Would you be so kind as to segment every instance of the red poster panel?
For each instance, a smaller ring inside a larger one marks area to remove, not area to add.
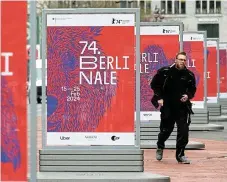
[[[47,146],[80,145],[134,145],[135,141],[134,135],[135,87],[135,72],[134,68],[135,60],[135,27],[134,29],[135,18],[135,14],[80,14],[66,15],[48,14],[47,17],[47,114]]]
[[[227,43],[220,43],[219,46],[219,50],[220,66],[220,97],[223,98],[227,98]]]
[[[200,33],[184,33],[183,37],[184,43],[184,50],[187,54],[187,68],[193,72],[195,76],[196,80],[196,84],[197,90],[195,96],[192,100],[193,106],[193,108],[204,108],[205,105],[204,100],[204,83],[204,63],[204,35]]]
[[[207,90],[208,98],[208,103],[213,102],[217,102],[217,96],[218,92],[217,83],[217,41],[209,40],[207,42],[207,59],[208,67],[207,72],[207,76],[208,92]]]
[[[157,72],[159,68],[173,64],[175,60],[176,54],[180,51],[179,34],[179,26],[141,26],[140,32],[141,36],[141,45],[140,49],[141,55],[141,61],[140,59],[141,68],[140,72],[141,88],[140,92],[141,98],[141,104],[140,113],[141,121],[160,120],[160,114],[159,109],[155,109],[151,103],[151,99],[153,96],[153,92],[150,87],[150,82],[152,78]]]
[[[28,157],[27,148],[27,105],[26,101],[27,99],[26,90],[27,68],[26,51],[27,5],[27,1],[2,1],[1,4],[1,177],[0,181],[27,181],[27,155]]]

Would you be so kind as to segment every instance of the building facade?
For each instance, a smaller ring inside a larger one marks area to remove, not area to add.
[[[207,37],[212,38],[218,38],[222,42],[227,42],[227,1],[222,0],[154,0],[150,3],[152,3],[152,11],[156,7],[160,8],[163,12],[164,16],[163,22],[168,21],[166,22],[175,21],[182,21],[184,24],[184,31],[202,31],[207,30]]]

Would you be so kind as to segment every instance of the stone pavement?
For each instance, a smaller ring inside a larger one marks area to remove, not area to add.
[[[145,150],[145,171],[151,171],[157,174],[170,176],[172,182],[227,182],[227,141],[218,141],[202,139],[198,139],[192,138],[193,141],[197,141],[205,143],[206,148],[203,150],[186,150],[186,154],[192,162],[190,165],[178,164],[175,159],[175,150],[164,150],[164,155],[162,161],[156,161],[155,156],[155,149],[149,150]]]

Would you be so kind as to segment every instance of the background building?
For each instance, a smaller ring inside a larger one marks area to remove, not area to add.
[[[140,7],[141,11],[141,21],[160,21],[166,22],[177,21],[182,21],[184,24],[184,31],[191,31],[206,30],[208,38],[219,38],[223,42],[227,42],[227,0],[103,0],[97,1],[93,0],[87,1],[83,0],[83,1],[76,0],[76,1],[71,0],[55,1],[41,0],[37,0],[37,42],[39,45],[41,36],[40,32],[41,28],[41,12],[43,8],[121,8],[135,8]],[[157,19],[157,8],[161,14],[161,19],[159,18]],[[28,24],[28,30],[29,28],[29,22]],[[29,34],[28,37],[29,40]]]
[[[158,7],[163,10],[165,19],[162,21],[182,21],[184,24],[184,31],[191,31],[206,30],[208,38],[219,38],[223,42],[227,42],[227,29],[226,31],[227,23],[227,1],[222,0],[164,0],[152,0],[152,10],[154,7]]]

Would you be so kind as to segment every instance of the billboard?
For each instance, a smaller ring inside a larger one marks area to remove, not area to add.
[[[140,38],[141,48],[140,46],[141,57],[140,62],[141,66],[140,75],[141,99],[140,114],[141,121],[145,121],[160,120],[160,108],[156,109],[151,103],[151,99],[153,96],[153,92],[150,87],[150,83],[153,77],[161,67],[171,65],[175,60],[176,55],[180,49],[180,25],[156,25],[158,26],[152,25],[141,25],[140,32]]]
[[[220,98],[227,98],[227,43],[219,43],[219,56],[220,64],[219,62],[220,66]]]
[[[26,44],[26,33],[27,11],[27,1],[2,1],[1,4],[1,174],[0,181],[27,181],[27,154],[28,156],[27,147],[27,102],[26,83],[27,75]]]
[[[219,80],[218,71],[219,73],[218,68],[219,61],[217,61],[218,55],[218,44],[217,40],[207,40],[207,64],[208,62],[207,71],[207,82],[208,86],[207,97],[207,103],[218,103],[218,94],[219,92],[218,85]]]
[[[46,146],[60,146],[75,145],[79,146],[83,145],[87,146],[96,145],[135,145],[134,115],[135,107],[135,70],[134,66],[135,62],[135,13],[107,14],[109,13],[99,14],[77,14],[47,14],[46,19],[46,38],[47,60],[47,107],[46,134]]]
[[[204,54],[204,42],[205,38],[203,33],[197,33],[193,32],[193,33],[188,32],[184,32],[183,37],[183,42],[184,50],[187,54],[187,68],[193,72],[195,76],[197,90],[195,96],[192,100],[193,106],[193,108],[204,108],[205,106],[206,99],[205,92],[206,85],[204,77],[205,68],[206,64]]]

